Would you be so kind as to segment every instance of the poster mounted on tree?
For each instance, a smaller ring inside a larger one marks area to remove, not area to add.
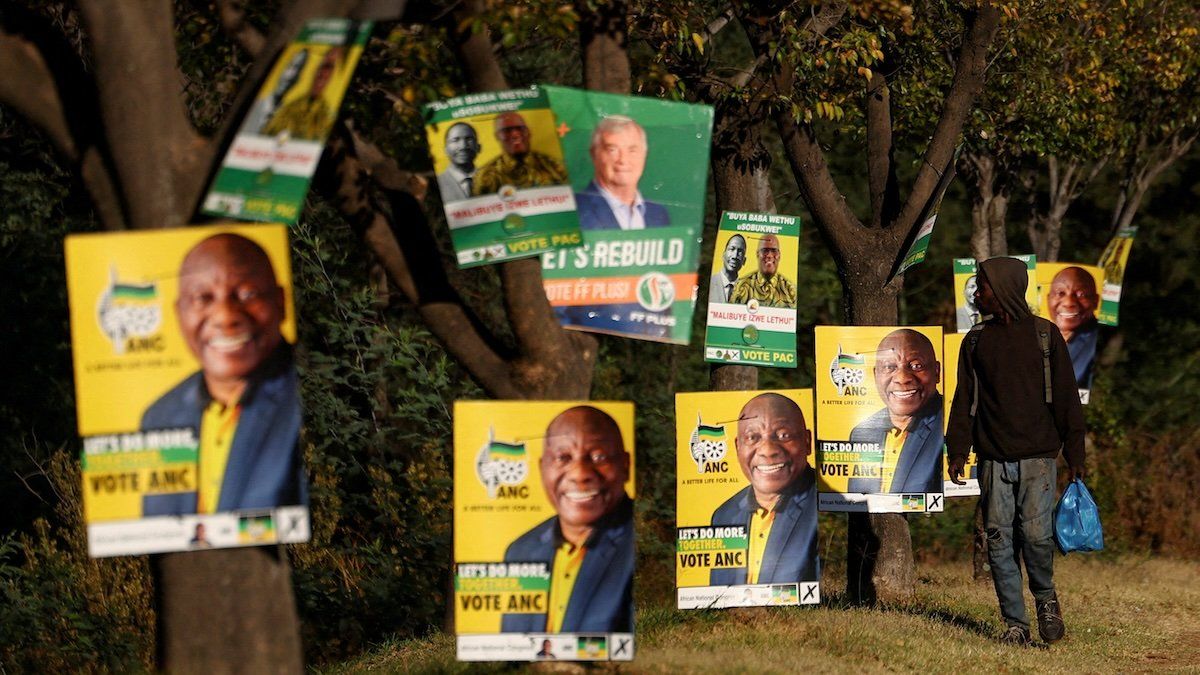
[[[957,333],[964,333],[983,319],[975,304],[974,293],[978,287],[977,274],[977,261],[973,258],[955,258],[953,262]],[[1036,313],[1039,301],[1038,297],[1036,271],[1036,256],[1029,254],[1009,256],[1026,263],[1029,277],[1026,293],[1026,301],[1032,311]]]
[[[229,148],[202,204],[203,213],[240,219],[294,224],[302,210],[312,176],[322,155],[325,142],[334,123],[343,98],[372,27],[372,22],[340,19],[316,19],[306,23],[297,38],[282,51],[261,87]]]
[[[1097,318],[1102,325],[1117,326],[1119,317],[1119,304],[1125,272],[1132,246],[1137,230],[1137,226],[1127,226],[1120,229],[1106,247],[1100,258],[1098,265],[1102,270],[1104,277],[1100,309]]]
[[[1103,287],[1104,279],[1101,268],[1090,265],[1058,262],[1054,263],[1041,262],[1036,265],[1040,302],[1038,315],[1055,323],[1067,344],[1082,404],[1087,404],[1090,399],[1091,382],[1094,375],[1094,361],[1099,331],[1096,313],[1100,305],[1099,289]]]
[[[562,325],[567,328],[677,344],[688,344],[697,288],[700,234],[703,222],[713,111],[708,106],[545,86],[556,116],[583,233],[583,246],[542,256],[545,291]]]
[[[722,216],[715,245],[709,288],[708,316],[705,343],[705,360],[711,362],[792,368],[796,366],[796,305],[800,224],[800,218],[793,216],[735,212],[724,212]]]
[[[951,404],[957,387],[958,365],[966,334],[960,333],[946,333],[943,339],[943,379],[944,383],[943,412],[945,419],[949,419]],[[946,497],[975,496],[980,494],[977,476],[978,457],[973,451],[968,457],[962,479],[965,485],[959,485],[952,482],[948,472],[948,462],[944,470],[944,493]]]
[[[888,282],[909,269],[924,262],[927,256],[929,246],[943,198],[956,173],[957,160],[962,149],[960,144],[945,167],[939,174],[939,180],[917,219],[919,227],[909,233],[901,249],[901,253],[894,263],[888,278]]]
[[[676,554],[677,608],[700,609],[753,606],[813,604],[820,603],[817,521],[816,472],[812,465],[812,389],[793,390],[684,393],[676,394],[677,549]]]
[[[78,427],[82,442],[83,507],[90,555],[95,557],[308,541],[309,535],[306,477],[298,447],[301,413],[293,349],[296,337],[287,235],[283,225],[220,225],[167,230],[71,235],[65,243]]]
[[[628,660],[633,659],[634,483],[634,411],[632,402],[602,402],[458,401],[454,409],[454,607],[459,661]]]
[[[471,94],[429,104],[423,108],[426,131],[443,206],[459,266],[465,268],[533,256],[582,243],[575,200],[568,178],[558,126],[543,89],[533,88]]]
[[[942,327],[816,326],[815,331],[817,432],[816,455],[820,509],[826,511],[907,512],[934,512],[943,510],[944,442],[944,408],[941,387],[942,359]]]

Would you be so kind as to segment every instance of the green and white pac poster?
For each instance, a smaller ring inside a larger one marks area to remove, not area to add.
[[[556,119],[583,235],[583,247],[542,255],[544,287],[561,324],[566,328],[676,344],[688,344],[697,288],[700,234],[703,221],[713,112],[709,106],[545,86]]]
[[[709,362],[792,368],[796,366],[796,305],[800,219],[794,216],[737,212],[724,212],[722,217],[716,241],[711,274],[705,349],[705,359]]]
[[[355,68],[372,27],[372,22],[338,19],[318,19],[306,23],[298,37],[283,50],[259,91],[223,161],[202,205],[202,212],[211,215],[289,224],[295,223],[302,209],[311,179]]]
[[[533,88],[471,94],[429,104],[424,108],[427,136],[445,214],[460,267],[467,268],[537,255],[564,247],[579,246],[581,240],[574,196],[567,174],[560,137],[562,131],[550,109],[544,90]]]
[[[1121,227],[1109,243],[1100,257],[1098,265],[1104,272],[1104,278],[1100,309],[1097,315],[1098,322],[1103,325],[1118,326],[1119,304],[1125,272],[1132,246],[1137,230],[1136,226]]]

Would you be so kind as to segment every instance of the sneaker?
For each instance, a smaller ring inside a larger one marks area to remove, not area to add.
[[[1030,631],[1028,629],[1018,625],[1010,625],[1000,639],[1000,643],[1017,646],[1029,646],[1032,642]]]
[[[1061,609],[1056,594],[1046,601],[1037,603],[1037,613],[1039,632],[1042,639],[1049,644],[1062,639],[1065,633],[1065,627],[1062,617]]]

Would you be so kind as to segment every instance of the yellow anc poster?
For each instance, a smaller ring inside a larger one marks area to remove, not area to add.
[[[910,512],[943,511],[944,421],[942,382],[942,327],[816,326],[815,331],[817,435],[816,454],[820,508],[825,511]]]
[[[634,411],[632,402],[599,402],[458,401],[454,410],[454,607],[459,661],[632,660],[634,650],[632,588],[634,564]]]
[[[812,389],[795,390],[682,393],[676,395],[677,548],[676,553],[677,608],[698,609],[774,605],[816,604],[820,602],[817,520],[816,472],[813,466]]]
[[[71,235],[65,243],[78,424],[82,445],[83,506],[90,554],[95,557],[309,540],[307,484],[298,449],[300,410],[297,375],[291,358],[296,338],[288,245],[283,225],[220,225],[156,231]]]
[[[951,406],[957,388],[958,365],[966,334],[958,333],[945,333],[943,345],[943,375],[945,392],[944,401],[944,418],[949,421]],[[944,493],[946,497],[973,496],[980,494],[977,476],[977,456],[972,452],[964,469],[964,485],[954,484],[950,479],[948,468],[944,466]]]
[[[1104,287],[1104,274],[1101,268],[1091,265],[1072,263],[1050,263],[1038,262],[1037,275],[1040,303],[1039,315],[1055,323],[1067,345],[1082,404],[1089,404],[1091,384],[1094,374],[1094,360],[1099,334],[1097,314],[1101,306],[1100,290]]]

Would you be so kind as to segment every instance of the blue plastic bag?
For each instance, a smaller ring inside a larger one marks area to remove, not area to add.
[[[1102,528],[1097,505],[1081,479],[1074,479],[1066,488],[1056,507],[1054,516],[1056,541],[1060,550],[1064,554],[1074,551],[1088,552],[1102,550],[1104,546]]]

